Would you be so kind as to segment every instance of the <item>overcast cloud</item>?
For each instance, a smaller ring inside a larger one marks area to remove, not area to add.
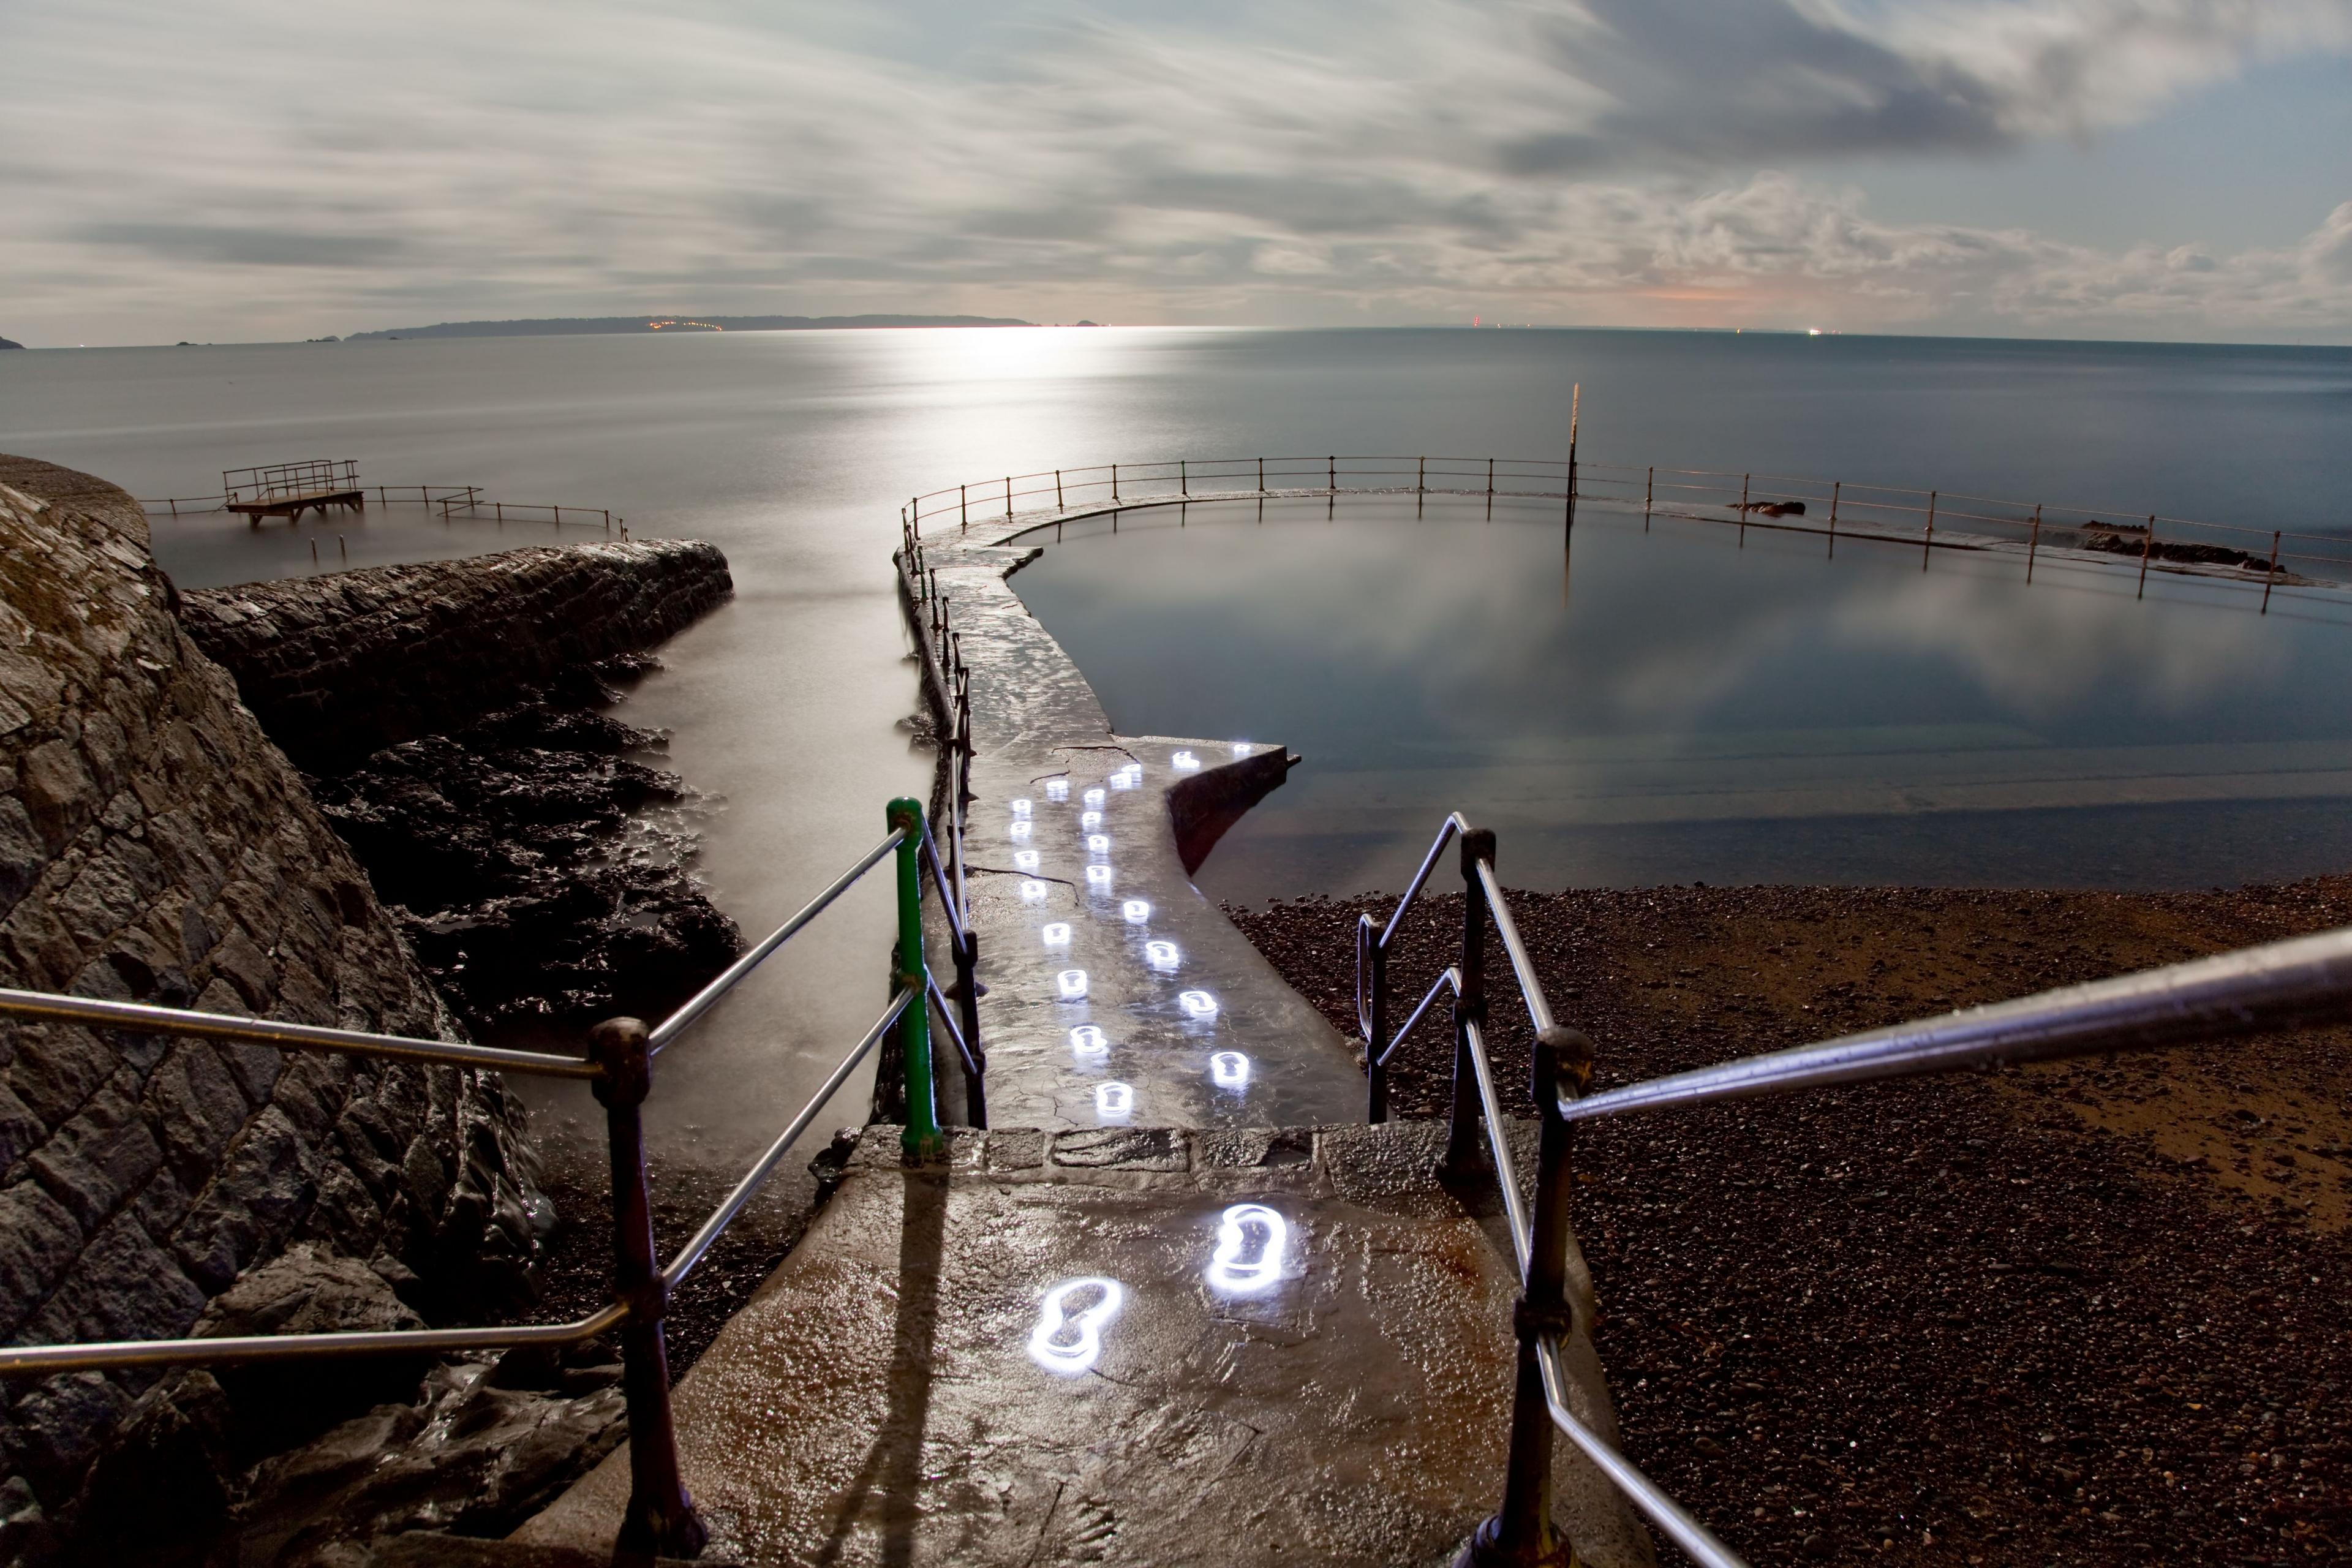
[[[0,332],[37,342],[302,336],[448,319],[638,311],[967,310],[1044,319],[1309,323],[1488,319],[1606,324],[1792,326],[2338,341],[2352,339],[2352,188],[2311,212],[2307,237],[2286,247],[2087,245],[2013,228],[1877,221],[1838,165],[1860,154],[1996,159],[2040,142],[2115,134],[2274,61],[2352,55],[2352,0],[1584,0],[1507,5],[1364,3],[1151,12],[1136,5],[1037,6],[1007,16],[751,4],[679,8],[432,0],[375,5],[16,3],[1,17]]]

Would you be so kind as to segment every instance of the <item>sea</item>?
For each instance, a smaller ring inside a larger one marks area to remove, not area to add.
[[[2326,534],[2352,535],[2352,350],[1629,331],[1034,329],[714,333],[39,351],[0,354],[0,448],[87,469],[148,499],[218,493],[222,469],[310,458],[352,458],[366,485],[478,486],[485,498],[609,510],[635,535],[709,538],[732,563],[736,599],[670,644],[622,716],[668,734],[668,764],[704,796],[701,876],[748,933],[776,923],[881,834],[886,800],[925,791],[931,762],[907,720],[919,701],[888,565],[908,498],[949,485],[1117,461],[1323,453],[1564,458],[1573,401],[1584,461],[1812,477]],[[1090,677],[1119,730],[1285,743],[1304,760],[1202,868],[1210,896],[1246,900],[1398,888],[1448,809],[1496,826],[1504,880],[1524,887],[1759,881],[2195,888],[2345,869],[2352,855],[2352,609],[2324,589],[2278,595],[2208,578],[2045,560],[1872,544],[1588,507],[1565,539],[1558,502],[1387,497],[1146,511],[1050,541],[1014,584]],[[676,1150],[756,1143],[743,1084],[772,1106],[812,1085],[871,1013],[884,984],[890,911],[877,881],[798,939],[709,1022],[652,1121]],[[606,536],[596,521],[451,519],[412,503],[256,529],[215,512],[154,519],[155,555],[187,587]]]

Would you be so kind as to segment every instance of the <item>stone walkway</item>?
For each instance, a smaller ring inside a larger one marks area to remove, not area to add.
[[[843,1183],[805,1238],[679,1385],[676,1407],[687,1482],[713,1532],[706,1560],[765,1564],[1046,1565],[1442,1564],[1498,1500],[1511,1372],[1513,1277],[1491,1177],[1457,1191],[1436,1179],[1442,1127],[1397,1124],[1289,1130],[954,1132],[949,1169],[901,1171],[895,1128],[869,1128]],[[1556,1464],[1557,1515],[1591,1568],[1640,1568],[1652,1561],[1645,1538],[1611,1487],[1562,1441]],[[514,1538],[540,1545],[609,1548],[628,1491],[625,1448]],[[1580,1335],[1569,1355],[1578,1413],[1613,1436],[1614,1425],[1591,1343]],[[1579,1257],[1570,1279],[1590,1306],[1590,1285]]]

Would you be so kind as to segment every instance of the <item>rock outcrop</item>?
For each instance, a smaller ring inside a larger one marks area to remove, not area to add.
[[[507,707],[569,668],[652,647],[682,628],[732,592],[726,559],[713,545],[688,540],[519,549],[488,556],[365,570],[187,593],[183,599],[183,622],[200,648],[233,673],[246,704],[294,761],[312,772],[337,772],[389,745],[457,730]]]
[[[362,871],[220,669],[183,634],[136,504],[110,485],[45,464],[0,457],[0,984],[449,1038],[457,1032]],[[69,1027],[0,1024],[0,1334],[23,1342],[182,1336],[246,1268],[310,1239],[371,1263],[428,1318],[485,1309],[525,1289],[540,1209],[517,1108],[496,1076]],[[49,1531],[76,1497],[91,1457],[144,1386],[88,1373],[0,1387],[0,1561]]]

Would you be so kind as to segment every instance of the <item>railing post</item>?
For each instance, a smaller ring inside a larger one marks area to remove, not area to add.
[[[1426,495],[1426,459],[1425,455],[1417,458],[1416,495]]]
[[[1645,532],[1650,525],[1654,486],[1654,464],[1648,468],[1645,481],[1644,511]]]
[[[954,944],[954,965],[956,973],[956,999],[962,1035],[972,1059],[966,1071],[966,1112],[968,1124],[984,1130],[988,1125],[983,1079],[985,1061],[979,1031],[977,966],[977,932],[967,928]],[[959,911],[960,918],[968,918],[968,911]]]
[[[1927,568],[1932,544],[1933,530],[1939,491],[1930,490],[1930,506],[1927,510],[1923,547],[1922,569],[1924,573]]]
[[[1741,498],[1738,509],[1740,521],[1739,536],[1739,543],[1744,548],[1745,527],[1748,520],[1751,475],[1744,473]]]
[[[969,521],[969,500],[967,485],[959,485],[960,525],[962,529],[968,530]]]
[[[1112,499],[1116,504],[1120,500],[1118,486],[1118,465],[1114,463],[1110,465]]]
[[[1531,1089],[1539,1118],[1538,1152],[1527,1268],[1514,1314],[1517,1362],[1504,1492],[1500,1510],[1480,1528],[1456,1561],[1464,1568],[1568,1567],[1573,1560],[1570,1543],[1555,1536],[1551,1513],[1551,1461],[1555,1430],[1545,1394],[1538,1347],[1545,1337],[1567,1338],[1574,1329],[1573,1310],[1567,1300],[1565,1268],[1572,1180],[1572,1129],[1559,1111],[1561,1094],[1579,1099],[1591,1083],[1591,1047],[1581,1033],[1556,1026],[1540,1033],[1531,1054]]]
[[[1004,479],[1005,493],[1006,517],[1009,521],[1013,515],[1013,497],[1012,478],[1009,476]]]
[[[1263,496],[1266,489],[1265,479],[1265,459],[1261,457],[1257,461],[1258,489]]]
[[[667,1290],[656,1266],[640,1109],[650,1087],[648,1030],[637,1018],[618,1017],[598,1024],[590,1033],[589,1055],[603,1070],[593,1085],[595,1097],[606,1108],[613,1206],[615,1300],[630,1310],[620,1331],[630,1445],[631,1492],[617,1542],[624,1553],[689,1559],[700,1554],[708,1535],[680,1477],[663,1326]]]
[[[1189,497],[1188,460],[1180,459],[1180,495]]]
[[[1487,910],[1477,865],[1494,858],[1496,837],[1490,828],[1465,828],[1460,836],[1461,868],[1464,880],[1464,920],[1460,960],[1460,983],[1454,1004],[1455,1055],[1446,1163],[1447,1170],[1458,1173],[1469,1169],[1478,1158],[1482,1103],[1469,1043],[1471,1027],[1484,1028],[1486,1016],[1485,935]]]
[[[921,1160],[936,1156],[943,1147],[936,1115],[935,1089],[925,998],[925,965],[919,859],[923,824],[922,807],[916,800],[902,797],[887,803],[886,826],[903,834],[896,852],[898,921],[895,984],[913,993],[913,1002],[900,1014],[900,1055],[905,1079],[905,1119],[901,1149],[911,1158]]]
[[[1359,1026],[1363,1037],[1366,1057],[1368,1124],[1380,1124],[1388,1119],[1387,1070],[1383,1061],[1388,1045],[1386,954],[1380,930],[1369,915],[1360,915],[1357,929],[1357,971]]]
[[[1062,471],[1057,468],[1055,472],[1056,493],[1056,510],[1066,510],[1064,499]]]
[[[1327,455],[1327,489],[1336,496],[1336,455]]]
[[[2041,503],[2036,504],[2032,522],[2032,531],[2030,538],[2027,584],[2031,584],[2038,549],[2038,540],[2043,509]]]
[[[2265,615],[2277,572],[2280,546],[2283,531],[2274,531],[2273,550],[2266,574],[2265,588],[2261,613]]]
[[[2150,514],[2147,520],[2147,531],[2144,536],[2143,552],[2138,579],[2138,590],[2137,597],[2144,597],[2145,583],[2155,536],[2157,518],[2155,514]]]

